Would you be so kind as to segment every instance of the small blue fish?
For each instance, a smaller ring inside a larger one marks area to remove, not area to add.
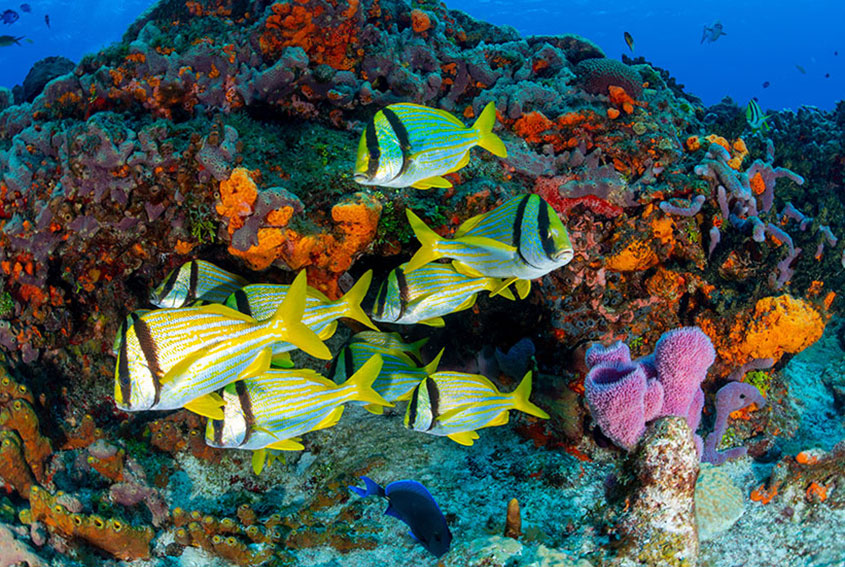
[[[403,480],[392,482],[384,488],[366,476],[361,476],[366,488],[350,486],[350,490],[361,497],[375,495],[386,497],[390,503],[384,513],[402,521],[410,527],[412,536],[431,553],[439,558],[449,550],[452,536],[445,519],[435,500],[423,485],[414,480]]]
[[[30,13],[31,11],[31,7],[28,3],[24,3],[20,5],[21,12],[22,11],[26,13]]]
[[[700,44],[704,44],[706,40],[709,44],[715,42],[718,38],[722,36],[727,35],[723,30],[723,24],[718,20],[710,27],[704,26],[704,30]]]
[[[0,14],[0,21],[6,24],[12,24],[19,19],[19,14],[13,10],[8,9]]]

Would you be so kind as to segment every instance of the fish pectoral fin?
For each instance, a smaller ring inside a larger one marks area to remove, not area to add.
[[[443,177],[441,176],[434,176],[429,178],[423,179],[412,184],[411,187],[418,189],[441,188],[451,188],[453,184]]]
[[[401,515],[393,508],[391,504],[390,503],[384,513],[384,514],[395,518],[400,520],[404,522],[405,521]]]
[[[520,299],[525,299],[530,291],[531,285],[531,281],[526,279],[517,279],[515,285],[518,295]]]
[[[478,434],[474,431],[468,431],[464,432],[454,433],[447,435],[448,438],[454,441],[459,444],[466,446],[472,446],[475,440],[479,438]]]
[[[293,438],[289,439],[286,439],[275,442],[265,447],[267,449],[271,449],[285,451],[295,451],[304,450],[304,446],[299,442],[298,438]]]
[[[337,424],[341,417],[343,413],[344,407],[340,406],[331,411],[331,412],[312,429],[312,431],[315,431],[329,428]]]
[[[224,401],[218,394],[212,392],[194,399],[187,403],[183,407],[194,413],[204,416],[210,419],[219,420],[224,419],[224,414],[222,408]]]
[[[367,411],[375,415],[382,415],[384,412],[384,406],[375,404],[368,404],[364,406]]]
[[[252,429],[258,432],[266,434],[275,438],[278,439],[278,436],[274,433],[265,427],[257,425],[252,425]]]
[[[470,236],[464,236],[455,240],[468,245],[474,246],[512,253],[517,251],[516,247],[488,237]]]
[[[250,363],[238,376],[238,380],[244,380],[258,376],[269,370],[273,357],[271,347],[266,347],[259,352],[259,353]]]
[[[170,382],[187,371],[194,363],[204,357],[209,352],[211,347],[204,347],[196,350],[182,359],[176,364],[163,376],[159,380],[162,385]]]
[[[271,361],[271,366],[287,369],[295,367],[291,359],[290,352],[284,352],[277,354],[273,355]]]
[[[440,328],[445,326],[445,320],[441,317],[434,317],[426,320],[418,321],[418,324],[426,325],[428,326]]]
[[[253,470],[256,475],[260,475],[264,467],[266,461],[267,455],[267,451],[264,449],[260,449],[253,452],[253,454],[251,462]]]

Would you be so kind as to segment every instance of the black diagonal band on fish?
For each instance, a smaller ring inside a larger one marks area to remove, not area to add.
[[[190,263],[190,267],[189,284],[187,295],[189,303],[193,301],[197,298],[197,289],[199,273],[199,269],[198,262],[195,261]]]
[[[379,146],[375,122],[378,113],[375,113],[365,131],[366,143],[368,154],[367,175],[371,178],[375,176],[379,166],[379,161],[381,154],[381,150]]]
[[[429,429],[434,426],[439,415],[440,397],[440,393],[437,385],[434,380],[428,379],[423,382],[426,385],[432,418]]]
[[[254,431],[255,419],[249,394],[243,381],[242,380],[235,383],[235,387],[241,408],[242,413],[244,417],[246,426],[243,443],[247,443]]]
[[[409,300],[408,286],[404,272],[400,267],[393,271],[395,272],[399,289],[400,305],[400,318],[405,314]]]
[[[246,293],[243,289],[235,291],[233,295],[235,300],[237,310],[240,312],[250,316],[253,316],[248,297]]]
[[[399,143],[402,155],[402,165],[400,170],[392,181],[398,178],[406,172],[410,164],[411,148],[408,131],[396,113],[388,107],[381,110],[388,121]]]
[[[554,255],[556,251],[556,246],[554,240],[551,235],[550,228],[550,220],[548,207],[540,206],[538,208],[538,232],[541,240],[542,246],[547,258],[551,261],[554,260]]]
[[[527,265],[532,266],[532,265],[524,256],[522,244],[522,227],[524,218],[530,195],[526,195],[520,202],[518,206],[513,229],[513,243],[521,260]]]
[[[161,392],[161,378],[165,375],[159,363],[158,352],[149,327],[143,319],[139,318],[132,326],[138,339],[138,343],[143,355],[146,364],[149,369],[153,379],[153,385],[155,390],[154,401],[155,404],[159,403]],[[123,398],[127,400],[130,398]]]
[[[378,318],[380,319],[384,316],[384,312],[385,308],[389,285],[386,279],[381,285],[378,292],[375,302],[375,311]]]
[[[180,269],[175,269],[170,272],[165,280],[163,285],[159,292],[159,297],[165,297],[170,295],[173,290],[175,285],[178,280]]]

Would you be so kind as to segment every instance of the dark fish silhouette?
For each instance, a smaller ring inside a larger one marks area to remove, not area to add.
[[[402,521],[410,527],[412,537],[436,557],[441,557],[449,550],[452,536],[444,517],[437,504],[425,487],[417,481],[409,480],[394,481],[383,488],[368,477],[362,476],[366,488],[348,487],[356,494],[363,497],[374,495],[386,497],[390,503],[385,513]]]
[[[806,69],[803,66],[796,64],[795,67],[801,74],[805,74],[807,73]]]
[[[14,45],[20,45],[20,40],[25,38],[24,36],[16,37],[8,35],[0,35],[0,47],[4,47]]]
[[[634,52],[634,40],[632,36],[628,31],[624,32],[624,39],[625,41],[632,53]]]
[[[9,9],[5,9],[0,16],[0,21],[6,24],[11,24],[15,22],[19,19],[19,14],[13,10]]]
[[[30,13],[31,11],[31,7],[28,3],[24,3],[20,5],[21,12],[22,11],[26,13]]]
[[[825,78],[830,78],[830,73],[826,73],[825,76]]]
[[[50,27],[50,18],[48,14],[45,14],[44,18],[45,24],[46,24],[49,29]]]
[[[762,85],[763,88],[768,88],[770,86],[770,82],[769,81],[765,81]]]

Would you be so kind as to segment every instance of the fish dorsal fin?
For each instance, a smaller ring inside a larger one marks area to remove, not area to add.
[[[269,370],[272,358],[272,351],[270,347],[266,347],[259,352],[259,353],[250,363],[238,376],[238,380],[244,380],[258,376]]]
[[[464,235],[477,225],[480,221],[481,222],[488,213],[484,212],[474,216],[466,220],[459,226],[454,235],[454,238],[458,238]]]
[[[444,188],[449,188],[453,186],[448,180],[441,176],[435,176],[418,181],[410,186],[417,189]]]
[[[439,507],[429,491],[419,482],[412,480],[399,480],[388,484],[385,488],[385,495],[389,498],[394,492],[408,492],[416,494],[431,502],[439,511]]]
[[[517,279],[515,285],[518,295],[520,299],[525,299],[530,292],[531,284],[531,280],[523,279]]]
[[[423,372],[427,375],[431,375],[436,371],[445,350],[445,348],[442,348],[431,362],[426,365],[422,368]]]
[[[329,428],[337,424],[343,414],[344,408],[343,406],[339,406],[334,409],[322,420],[311,430],[314,431]]]
[[[194,399],[187,403],[183,407],[194,413],[204,416],[210,419],[219,420],[224,419],[224,414],[222,408],[224,404],[222,397],[218,394],[213,392]]]
[[[517,247],[507,244],[491,238],[475,236],[463,236],[456,240],[468,245],[511,253],[515,253],[517,251]]]
[[[254,324],[257,323],[256,319],[237,310],[222,304],[215,303],[211,303],[206,305],[196,306],[195,309],[201,313],[215,314],[225,316],[232,319]]]
[[[299,442],[299,438],[291,438],[277,441],[267,446],[266,449],[270,449],[286,451],[295,451],[304,450],[304,446]]]
[[[420,324],[439,328],[445,326],[445,320],[441,317],[433,317],[435,318],[431,318],[417,322]]]
[[[449,438],[459,444],[466,446],[472,446],[474,442],[480,436],[474,431],[468,431],[464,432],[453,433],[446,436]]]

